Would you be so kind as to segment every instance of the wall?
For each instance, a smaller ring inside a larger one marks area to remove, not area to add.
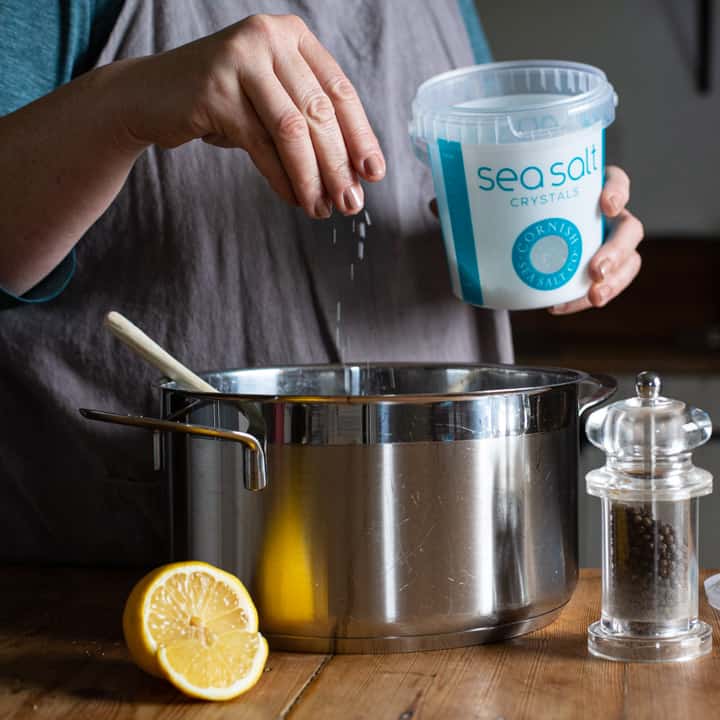
[[[624,166],[633,179],[632,206],[650,234],[720,234],[720,204],[716,168],[720,166],[720,17],[716,22],[714,35],[719,45],[713,68],[714,91],[702,96],[696,91],[694,72],[696,0],[556,0],[548,4],[533,0],[478,0],[478,7],[495,59],[554,58],[587,62],[603,68],[619,94],[618,118],[608,133],[608,160]]]

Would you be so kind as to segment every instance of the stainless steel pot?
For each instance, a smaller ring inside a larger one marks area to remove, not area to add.
[[[220,394],[186,391],[173,382],[161,382],[162,420],[80,410],[88,418],[163,430],[157,459],[169,475],[172,491],[172,545],[176,559],[202,559],[238,574],[258,604],[262,630],[275,648],[322,652],[382,652],[440,648],[486,642],[529,632],[550,623],[569,599],[577,580],[577,539],[578,415],[614,392],[614,381],[574,371],[496,366],[401,365],[315,366],[226,371],[202,375]]]

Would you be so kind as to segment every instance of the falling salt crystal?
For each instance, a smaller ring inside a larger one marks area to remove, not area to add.
[[[709,604],[716,609],[720,610],[720,574],[716,574],[711,576],[704,581],[704,588]]]
[[[359,260],[363,260],[364,256],[364,243],[362,240],[358,242],[358,258]]]
[[[364,221],[367,226],[371,226],[372,224],[369,213],[368,212],[366,208],[363,209],[364,217]]]
[[[336,310],[336,321],[338,325],[341,323],[341,301],[339,300],[337,301]]]
[[[354,281],[354,263],[351,263],[350,266],[350,277],[351,281]]]
[[[356,230],[356,221],[354,217],[352,220],[352,233],[355,234]]]
[[[360,238],[364,240],[366,237],[366,223],[362,222],[360,223],[359,224],[359,234]]]
[[[332,242],[333,246],[335,246],[337,241],[336,227],[333,224],[332,231]]]
[[[336,345],[339,350],[340,347],[340,327],[336,325]]]

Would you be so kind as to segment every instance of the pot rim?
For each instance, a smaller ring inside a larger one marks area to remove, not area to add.
[[[217,370],[201,372],[197,374],[211,384],[213,376],[259,372],[279,372],[296,370],[338,371],[374,369],[402,370],[406,369],[451,370],[474,370],[483,369],[522,373],[536,373],[557,376],[557,380],[539,385],[469,391],[449,392],[367,394],[297,394],[205,392],[181,387],[177,382],[166,377],[156,380],[152,385],[162,391],[190,398],[200,397],[205,399],[274,403],[272,402],[314,404],[402,404],[476,400],[488,396],[527,394],[537,394],[586,382],[594,382],[594,378],[588,373],[572,369],[555,367],[522,366],[496,363],[380,362],[358,362],[353,363],[303,364]]]

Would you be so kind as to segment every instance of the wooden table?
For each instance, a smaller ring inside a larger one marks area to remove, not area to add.
[[[110,718],[114,720],[156,718],[178,720],[227,717],[236,720],[273,718],[378,720],[461,719],[631,719],[719,718],[720,710],[720,638],[717,615],[702,598],[701,616],[713,624],[716,648],[712,656],[689,664],[628,665],[591,659],[586,652],[586,628],[599,614],[600,583],[598,571],[584,571],[576,593],[558,621],[544,630],[505,643],[446,651],[378,656],[336,656],[271,653],[263,679],[246,695],[231,703],[217,704],[187,700],[162,681],[146,675],[130,663],[122,639],[120,623],[122,604],[138,574],[123,571],[5,568],[0,575],[0,718],[69,719]]]

